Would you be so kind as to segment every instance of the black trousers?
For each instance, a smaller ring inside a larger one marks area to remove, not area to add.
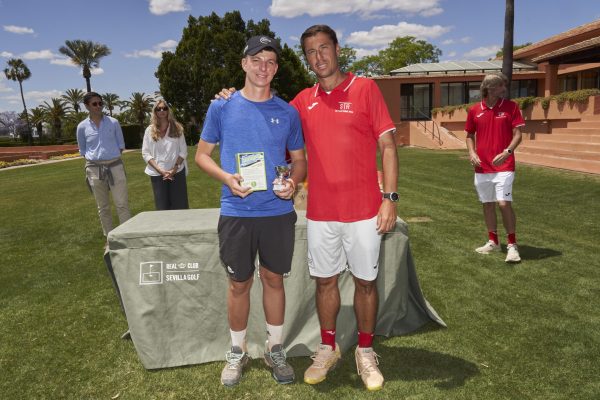
[[[187,190],[186,173],[185,168],[174,175],[173,180],[163,180],[163,176],[150,176],[154,197],[156,210],[164,210],[187,209],[189,208]]]

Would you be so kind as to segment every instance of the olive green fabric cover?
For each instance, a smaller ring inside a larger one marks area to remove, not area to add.
[[[154,369],[223,360],[230,345],[226,300],[227,278],[219,257],[217,229],[219,209],[197,209],[189,210],[142,212],[115,229],[108,234],[110,263],[126,315],[133,343],[145,368]],[[414,331],[430,321],[446,326],[422,295],[410,250],[406,224],[399,219],[394,232],[385,235],[382,242],[378,280],[379,306],[376,334],[387,336],[400,335]],[[309,276],[306,261],[307,248],[306,233],[306,220],[304,211],[298,211],[294,256],[291,274],[285,278],[286,306],[284,341],[288,356],[309,356],[320,341],[320,333],[314,298],[315,282]],[[356,324],[353,308],[354,285],[351,274],[346,272],[340,278],[341,309],[337,321],[337,340],[344,352],[357,342]],[[251,308],[247,337],[249,354],[254,358],[262,356],[266,337],[261,283],[255,271],[255,279],[251,292]]]

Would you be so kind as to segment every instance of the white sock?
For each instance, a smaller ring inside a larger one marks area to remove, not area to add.
[[[232,342],[232,347],[236,346],[240,348],[244,351],[246,351],[245,346],[245,341],[247,328],[241,331],[234,331],[230,329],[231,340]]]
[[[267,332],[267,336],[269,344],[269,351],[274,345],[281,344],[282,344],[283,325],[276,326],[268,324],[266,324]]]

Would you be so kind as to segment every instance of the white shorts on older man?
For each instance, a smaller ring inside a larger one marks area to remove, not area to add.
[[[514,171],[503,171],[505,172],[489,173],[475,173],[474,183],[478,194],[479,200],[483,203],[487,203],[501,201],[508,201],[512,202],[512,189],[514,178]]]
[[[382,236],[376,230],[377,216],[370,219],[353,222],[319,221],[307,220],[308,263],[310,275],[314,277],[327,278],[337,275],[347,269],[357,278],[371,282],[377,278],[379,267],[379,254]]]

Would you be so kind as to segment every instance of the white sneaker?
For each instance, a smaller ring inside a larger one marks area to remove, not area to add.
[[[378,367],[378,355],[374,352],[372,348],[361,348],[357,347],[355,353],[355,357],[358,375],[361,377],[366,388],[370,391],[374,391],[379,390],[383,387],[384,379]]]
[[[516,244],[509,244],[507,247],[507,255],[505,261],[505,262],[509,263],[513,263],[520,262],[521,260],[518,250],[518,248]]]
[[[481,254],[488,254],[495,251],[498,252],[502,249],[501,248],[499,244],[495,244],[491,239],[487,243],[482,246],[475,249],[475,251]]]

